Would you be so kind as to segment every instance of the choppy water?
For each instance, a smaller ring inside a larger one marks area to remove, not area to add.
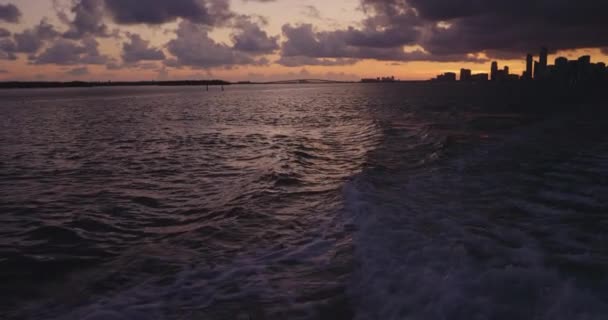
[[[224,91],[205,92],[197,88],[115,88],[0,91],[0,310],[6,319],[588,319],[603,319],[608,312],[608,226],[606,196],[608,192],[608,121],[587,112],[559,114],[528,122],[525,115],[502,113],[487,114],[488,106],[498,107],[475,87],[455,88],[408,84],[401,85],[233,86]]]

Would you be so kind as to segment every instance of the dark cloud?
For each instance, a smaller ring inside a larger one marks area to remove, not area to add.
[[[63,65],[86,64],[106,64],[110,62],[110,58],[100,53],[98,49],[99,44],[94,38],[89,37],[79,41],[70,40],[61,38],[56,41],[49,47],[39,55],[31,58],[32,62],[36,64],[52,64]]]
[[[17,58],[16,53],[15,55],[16,50],[16,46],[14,42],[12,40],[8,39],[0,39],[0,60],[16,60]]]
[[[317,58],[359,58],[363,56],[362,51],[366,50],[366,48],[348,45],[348,41],[351,33],[348,31],[330,31],[316,32],[311,24],[305,24],[294,26],[288,24],[283,26],[282,29],[285,40],[282,45],[282,56],[287,57],[299,56]],[[386,57],[389,56],[398,60],[403,51],[397,50],[386,50],[370,48],[366,51],[385,51],[381,54]]]
[[[60,19],[69,25],[69,29],[64,35],[65,37],[73,39],[79,39],[86,35],[104,36],[108,36],[108,28],[104,22],[104,0],[80,0],[74,2],[71,11],[74,17],[72,20],[69,20],[65,14],[61,13]]]
[[[221,25],[234,16],[230,9],[228,0],[102,0],[72,0],[72,4],[68,8],[62,7],[59,2],[55,1],[55,8],[61,21],[68,26],[68,30],[63,36],[70,39],[79,39],[92,35],[98,37],[118,36],[117,31],[110,32],[105,18],[112,18],[116,24],[141,24],[158,25],[174,21],[180,18],[193,22],[212,26]]]
[[[146,61],[161,60],[165,59],[165,55],[161,49],[155,48],[150,46],[150,42],[142,39],[140,35],[134,34],[128,34],[129,42],[124,43],[123,46],[122,58],[125,63],[135,63],[141,61]]]
[[[4,5],[0,4],[0,21],[3,21],[11,23],[15,23],[19,22],[21,16],[21,12],[20,11],[16,6],[12,4],[8,4]]]
[[[165,64],[175,67],[187,66],[199,68],[228,67],[236,65],[257,64],[265,63],[264,60],[256,59],[250,54],[237,50],[232,47],[222,43],[217,43],[208,36],[209,28],[201,25],[183,21],[180,24],[176,33],[177,37],[169,42],[167,46],[168,51],[175,57],[175,60],[168,60]]]
[[[396,47],[415,44],[419,36],[419,31],[411,26],[404,28],[388,27],[381,30],[370,28],[359,30],[349,27],[346,42],[352,46],[364,47],[387,48]]]
[[[0,38],[6,38],[11,36],[11,32],[9,30],[2,28],[0,28]]]
[[[482,52],[493,58],[520,58],[528,52],[536,52],[540,46],[549,46],[552,50],[608,47],[608,20],[604,17],[608,9],[608,1],[592,0],[500,0],[492,1],[470,0],[361,0],[361,7],[367,17],[358,26],[334,31],[315,31],[312,25],[283,26],[284,41],[281,48],[281,58],[278,62],[287,65],[317,64],[327,62],[321,58],[340,58],[406,61],[465,61],[482,62],[478,54]],[[415,46],[421,48],[414,51],[404,51],[405,46]]]
[[[414,44],[415,42],[408,42],[401,44],[396,43],[391,46],[384,43],[378,43],[378,39],[370,42],[360,41],[363,32],[352,28],[345,30],[316,32],[311,24],[306,24],[297,26],[283,25],[283,33],[286,40],[282,45],[281,58],[290,57],[333,58],[370,59],[394,61],[413,61],[417,60],[432,61],[465,61],[482,62],[477,57],[464,54],[455,54],[433,55],[420,50],[405,52],[403,46],[405,44]]]
[[[162,24],[168,22],[174,21],[178,18],[182,18],[189,21],[209,25],[216,25],[226,20],[232,16],[229,6],[229,1],[225,0],[105,0],[106,7],[117,23],[122,24]]]
[[[513,23],[517,22],[533,20],[538,24],[545,23],[552,25],[560,25],[564,26],[601,24],[605,23],[605,13],[608,8],[608,2],[600,0],[500,0],[491,1],[469,0],[453,0],[449,1],[439,0],[407,0],[410,6],[415,8],[424,19],[435,21],[462,19],[484,16],[509,17]],[[401,1],[391,0],[386,2],[402,2],[401,7],[409,5]],[[366,3],[378,2],[376,0],[362,0]]]
[[[362,0],[363,7],[370,15],[370,21],[374,21],[378,27],[408,30],[414,23],[421,32],[416,42],[433,55],[441,55],[464,54],[484,51],[494,57],[519,57],[530,51],[536,51],[542,44],[557,50],[590,47],[600,47],[608,45],[608,20],[604,17],[608,9],[608,2],[600,0],[503,0],[489,1],[467,0]]]
[[[19,33],[14,34],[15,52],[33,54],[37,53],[43,46],[45,42],[53,39],[59,36],[59,33],[54,26],[49,23],[45,20],[43,20],[37,25],[31,29],[27,29]]]
[[[0,59],[6,59],[13,60],[17,59],[17,54],[22,53],[27,54],[30,60],[36,60],[37,53],[45,47],[52,41],[60,37],[60,32],[56,30],[54,26],[49,23],[45,18],[38,24],[33,27],[14,34],[12,38],[5,38],[0,41]],[[54,45],[57,44],[55,41]]]
[[[235,22],[235,27],[238,31],[231,36],[234,43],[234,49],[241,51],[255,53],[270,53],[278,49],[279,49],[278,36],[269,36],[258,24],[251,21],[249,17],[241,17]]]
[[[310,66],[314,65],[319,66],[332,66],[351,65],[355,64],[360,60],[354,59],[339,58],[337,59],[325,59],[315,58],[304,56],[284,56],[279,59],[275,63],[285,66],[289,67]]]

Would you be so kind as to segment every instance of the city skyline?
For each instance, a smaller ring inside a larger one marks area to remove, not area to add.
[[[199,79],[219,78],[231,81],[268,81],[301,78],[319,78],[349,81],[389,74],[403,80],[425,80],[440,72],[459,72],[460,68],[470,69],[474,73],[486,72],[487,64],[495,59],[501,65],[509,65],[511,73],[521,74],[526,68],[525,54],[536,48],[539,39],[555,50],[549,53],[549,61],[560,55],[572,59],[584,55],[592,55],[596,61],[607,61],[608,40],[603,35],[601,18],[596,15],[607,5],[591,0],[587,6],[569,3],[538,9],[530,13],[530,24],[543,22],[532,33],[492,24],[496,32],[473,29],[475,20],[484,21],[490,16],[506,17],[512,8],[503,1],[495,2],[505,4],[471,8],[459,2],[463,10],[449,10],[450,14],[444,14],[447,3],[427,4],[417,0],[396,1],[348,0],[326,3],[322,1],[196,0],[163,1],[67,0],[0,0],[0,81],[19,80],[33,81],[46,80],[67,81],[71,80],[102,81],[115,79],[123,81]],[[563,23],[551,20],[570,14],[586,16],[589,23]],[[552,10],[553,18],[544,17],[542,10]],[[507,43],[514,36],[526,37],[515,43]]]
[[[527,53],[525,61],[525,68],[520,75],[510,72],[510,68],[508,65],[500,66],[499,61],[492,61],[490,66],[489,73],[474,73],[469,69],[461,68],[458,76],[456,72],[444,72],[431,79],[432,81],[449,82],[459,81],[464,82],[471,82],[492,81],[494,82],[544,80],[561,83],[562,84],[575,85],[579,83],[600,82],[608,81],[608,69],[606,63],[602,61],[592,61],[591,55],[583,55],[575,59],[568,59],[568,57],[560,56],[556,57],[553,65],[549,65],[549,51],[547,47],[542,46],[539,51],[537,61],[532,53]]]

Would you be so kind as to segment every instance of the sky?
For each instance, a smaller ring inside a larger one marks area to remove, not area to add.
[[[235,81],[263,81],[305,78],[356,80],[366,77],[394,76],[404,80],[425,80],[443,72],[457,72],[462,68],[472,69],[474,73],[488,72],[492,60],[509,66],[512,73],[522,73],[526,53],[537,53],[543,45],[551,51],[550,61],[559,56],[573,58],[589,53],[595,62],[608,62],[608,0],[281,0],[0,0],[0,81],[17,80],[33,81],[44,80],[130,81],[139,80],[216,79]]]

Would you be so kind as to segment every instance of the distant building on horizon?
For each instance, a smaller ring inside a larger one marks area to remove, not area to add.
[[[499,69],[498,62],[494,61],[491,66],[491,72],[490,76],[492,81],[505,81],[510,80],[519,79],[519,76],[510,74],[510,70],[508,66],[504,66],[503,69]]]
[[[608,82],[608,70],[605,63],[601,62],[596,63],[592,63],[590,55],[584,55],[575,60],[569,60],[564,57],[556,57],[554,65],[548,65],[548,48],[542,47],[540,51],[540,56],[539,61],[534,61],[534,56],[527,53],[525,62],[526,68],[520,76],[516,74],[511,74],[508,65],[499,70],[499,65],[497,61],[492,61],[490,74],[472,74],[471,70],[463,68],[460,71],[460,81],[467,82],[479,82],[491,80],[498,82],[525,80],[528,81],[532,80],[570,86],[575,86]],[[431,80],[440,81],[456,81],[456,73],[448,72],[440,75]]]
[[[495,81],[505,81],[507,79],[508,75],[507,70],[503,69],[504,70],[498,70],[495,77]]]
[[[391,77],[385,77],[369,78],[365,78],[361,79],[361,82],[364,83],[388,83],[397,82],[400,80],[396,80],[394,76],[389,76]]]
[[[546,47],[542,47],[540,51],[539,60],[537,63],[535,61],[534,70],[534,79],[540,79],[546,76],[548,64],[548,50]]]
[[[568,63],[568,59],[564,57],[559,57],[557,58],[556,58],[554,63],[557,68],[562,68],[566,67]]]
[[[546,47],[542,47],[540,52],[539,61],[541,68],[545,68],[546,70],[548,63],[548,50]]]
[[[460,81],[464,81],[469,82],[467,81],[472,81],[472,71],[469,69],[464,69],[464,68],[460,70]]]
[[[608,71],[604,63],[592,63],[590,55],[584,55],[575,60],[569,60],[565,57],[557,57],[554,61],[554,65],[547,65],[543,71],[542,71],[544,60],[537,62],[537,63],[542,70],[535,74],[535,80],[540,81],[550,81],[554,83],[564,84],[571,86],[578,85],[582,83],[590,83],[606,81],[608,80]],[[542,48],[540,53],[546,53],[548,49]]]
[[[489,81],[489,74],[485,73],[481,73],[479,74],[473,74],[471,77],[472,81],[475,82],[482,82]]]
[[[447,72],[440,75],[439,75],[434,79],[433,79],[434,81],[443,82],[455,82],[457,77],[456,73],[452,72]]]
[[[586,55],[579,57],[578,61],[579,63],[587,65],[591,63],[591,57],[589,55]]]
[[[526,61],[526,69],[524,73],[523,78],[526,80],[532,80],[533,76],[533,69],[534,59],[532,54],[527,54]]]
[[[491,69],[490,78],[492,81],[496,81],[498,76],[498,62],[494,61],[493,63],[492,61]]]

